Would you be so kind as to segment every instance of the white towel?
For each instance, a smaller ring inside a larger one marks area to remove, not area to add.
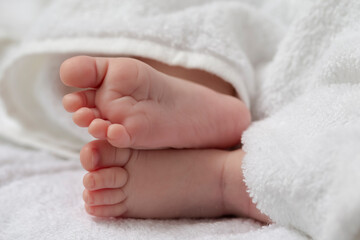
[[[17,147],[0,144],[0,239],[13,239],[32,240],[43,239],[66,240],[85,240],[89,239],[124,240],[132,239],[141,240],[157,239],[170,240],[275,240],[283,239],[290,240],[306,240],[307,238],[289,229],[277,226],[261,227],[260,224],[248,219],[201,219],[163,220],[113,219],[92,218],[85,212],[81,197],[83,188],[81,182],[82,175],[86,172],[81,168],[79,161],[65,161],[45,152],[32,151]]]
[[[294,24],[281,44],[273,62],[263,69],[259,76],[259,94],[253,110],[259,120],[248,130],[243,138],[244,148],[247,153],[244,163],[245,178],[251,194],[261,210],[281,225],[294,227],[319,240],[333,240],[337,239],[350,240],[360,239],[360,124],[360,2],[355,0],[346,0],[342,1],[331,0],[327,1],[319,1]]]
[[[63,94],[70,90],[61,86],[58,74],[58,68],[62,61],[70,56],[80,54],[124,56],[132,55],[153,58],[171,65],[178,65],[190,68],[199,68],[218,75],[233,84],[241,98],[249,105],[255,89],[253,78],[254,72],[253,67],[270,60],[275,53],[277,44],[282,38],[286,28],[285,22],[292,18],[287,13],[294,13],[294,5],[284,4],[282,13],[273,17],[270,13],[278,13],[282,0],[268,6],[261,1],[228,1],[216,0],[178,1],[152,0],[123,1],[111,0],[99,2],[94,0],[84,1],[65,0],[55,2],[49,6],[28,31],[24,40],[15,52],[6,56],[0,78],[1,99],[7,110],[0,119],[0,133],[12,140],[19,143],[49,150],[64,156],[74,156],[84,142],[90,140],[86,131],[78,131],[71,122],[70,116],[63,111],[59,103]],[[10,117],[13,124],[8,123]]]
[[[2,0],[0,3],[0,62],[2,56],[12,47],[22,40],[24,33],[35,20],[38,17],[51,1],[52,0]]]

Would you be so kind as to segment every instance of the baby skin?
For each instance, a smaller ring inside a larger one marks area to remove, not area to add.
[[[63,104],[66,110],[73,113],[73,120],[79,127],[88,127],[89,134],[99,139],[84,146],[80,154],[81,164],[89,172],[84,178],[85,191],[83,195],[86,210],[91,215],[105,217],[164,218],[197,217],[216,217],[226,215],[233,215],[250,217],[265,222],[269,220],[257,210],[247,193],[242,174],[241,165],[244,154],[241,150],[232,151],[209,149],[178,150],[185,148],[226,148],[238,144],[242,133],[250,124],[250,114],[245,105],[238,99],[228,94],[232,91],[224,83],[218,84],[216,77],[197,72],[187,77],[182,69],[171,68],[154,61],[144,59],[140,61],[132,58],[95,58],[83,56],[69,59],[62,64],[60,74],[63,83],[72,87],[83,88],[84,90],[68,94],[63,98]],[[198,81],[205,77],[210,77],[204,84]],[[197,75],[201,76],[196,80],[192,77]],[[156,67],[159,71],[149,65]]]

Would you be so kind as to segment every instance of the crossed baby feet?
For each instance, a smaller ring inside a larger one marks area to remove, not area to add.
[[[91,142],[83,147],[80,154],[81,163],[89,173],[84,176],[84,184],[85,188],[83,196],[86,210],[91,215],[105,217],[164,218],[197,217],[215,217],[229,214],[252,217],[262,221],[267,221],[266,216],[261,215],[251,201],[246,191],[241,168],[241,161],[244,154],[241,150],[232,151],[198,148],[226,148],[238,144],[242,133],[250,124],[250,115],[245,105],[237,98],[219,93],[201,85],[162,73],[141,61],[130,58],[97,58],[80,56],[66,60],[62,65],[60,71],[61,79],[65,85],[85,89],[64,96],[63,103],[65,109],[73,113],[73,120],[79,127],[87,127],[90,134],[99,140]]]

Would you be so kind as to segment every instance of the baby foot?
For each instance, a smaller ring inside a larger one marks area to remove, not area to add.
[[[207,217],[216,217],[224,215],[233,215],[253,217],[261,221],[269,221],[265,216],[261,215],[252,203],[247,193],[242,177],[241,163],[242,153],[217,150],[143,150],[120,149],[112,146],[106,141],[98,140],[89,143],[83,147],[80,157],[83,167],[90,172],[84,176],[84,184],[85,188],[83,197],[85,202],[85,207],[88,213],[95,216],[108,217],[158,218]]]
[[[239,143],[242,133],[248,126],[250,122],[250,115],[245,105],[238,98],[218,93],[203,86],[159,72],[143,62],[129,58],[97,58],[81,56],[68,59],[62,64],[60,72],[61,78],[65,85],[87,89],[69,94],[64,97],[63,102],[65,109],[70,112],[74,112],[73,119],[76,124],[82,127],[87,127],[90,134],[96,138],[108,140],[114,146],[124,148],[162,148],[166,147],[181,148],[216,147],[229,147]]]

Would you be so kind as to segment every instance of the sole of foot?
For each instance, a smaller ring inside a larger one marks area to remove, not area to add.
[[[162,73],[141,61],[130,58],[96,58],[84,56],[80,56],[66,60],[61,66],[60,75],[64,84],[73,87],[83,88],[85,90],[64,95],[63,104],[66,110],[74,113],[73,120],[79,126],[88,128],[90,134],[96,138],[108,140],[112,145],[121,148],[151,149],[158,148],[199,148],[210,147],[225,148],[233,146],[240,142],[241,134],[250,125],[250,114],[244,103],[237,98],[219,93],[201,85]]]

